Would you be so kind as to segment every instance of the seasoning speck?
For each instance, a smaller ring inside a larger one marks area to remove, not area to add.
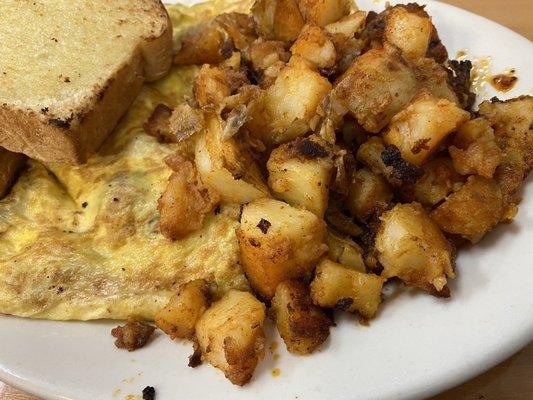
[[[142,392],[142,396],[143,400],[154,400],[155,398],[155,388],[150,386],[148,386],[144,388]]]
[[[271,224],[269,221],[262,218],[261,219],[257,226],[261,231],[264,234],[266,234],[271,226]]]
[[[270,344],[269,348],[269,350],[272,354],[273,353],[278,349],[278,343],[275,341],[274,341]]]
[[[82,208],[86,208],[88,206],[88,202],[83,202],[82,204]]]
[[[279,377],[281,374],[281,370],[278,368],[274,368],[276,369],[272,370],[272,376],[277,377]]]

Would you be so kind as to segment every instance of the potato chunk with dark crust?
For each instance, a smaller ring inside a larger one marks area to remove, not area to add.
[[[330,68],[334,66],[337,56],[334,44],[324,30],[317,26],[311,25],[305,25],[300,34],[290,50],[292,54],[301,56],[319,68]]]
[[[435,98],[429,92],[423,91],[415,98],[407,108],[395,115],[383,137],[386,143],[397,147],[400,151],[403,159],[415,165],[421,166],[437,149],[446,136],[455,130],[470,118],[469,113],[461,109],[455,104],[447,100]]]
[[[464,186],[456,192],[450,195],[445,202],[438,206],[431,214],[432,219],[436,222],[443,231],[453,234],[460,235],[473,243],[477,242],[490,230],[500,222],[504,215],[505,206],[501,190],[496,180],[484,178],[479,176],[470,176]]]
[[[241,217],[241,227],[237,230],[243,267],[253,289],[266,299],[271,299],[278,284],[286,280],[309,277],[313,270],[318,260],[327,250],[325,243],[326,228],[325,223],[309,211],[296,209],[283,202],[266,198],[254,201],[244,206]]]
[[[155,317],[156,326],[163,331],[173,339],[180,338],[185,338],[189,339],[194,336],[196,323],[208,307],[208,291],[206,282],[202,279],[198,279],[187,283],[182,286],[176,294],[172,296],[164,308],[159,311]]]
[[[131,352],[143,347],[144,347],[155,330],[155,327],[152,326],[145,322],[133,319],[129,319],[126,325],[114,328],[111,332],[112,336],[116,338],[115,345],[118,348],[125,349]]]
[[[378,259],[384,268],[381,275],[386,278],[397,277],[407,284],[419,287],[433,294],[444,296],[450,295],[447,289],[447,278],[454,278],[453,263],[453,250],[451,245],[446,239],[435,222],[430,217],[420,204],[416,203],[398,204],[392,209],[382,214],[380,218],[381,222],[375,237],[375,248],[378,253]]]
[[[263,328],[265,316],[265,306],[250,293],[234,290],[230,290],[222,299],[212,304],[210,308],[203,313],[196,325],[196,338],[202,354],[202,359],[223,371],[225,375],[233,384],[241,386],[249,382],[258,363],[264,356],[264,344],[265,338]]]
[[[277,288],[273,298],[271,311],[276,323],[277,329],[284,341],[289,352],[302,355],[314,352],[329,336],[329,328],[332,324],[332,320],[318,307],[312,303],[308,286],[301,282],[292,280],[281,283]]]
[[[387,181],[380,175],[378,175],[367,169],[363,168],[355,172],[350,187],[346,203],[352,215],[361,221],[364,221],[374,215],[378,215],[387,208],[393,197],[393,194]]]
[[[311,296],[314,303],[327,308],[335,308],[358,314],[366,319],[371,319],[376,313],[381,301],[381,292],[385,279],[376,275],[364,273],[348,268],[324,258],[317,267],[314,279],[311,284]]]
[[[455,170],[463,175],[476,174],[488,178],[493,176],[496,169],[501,164],[502,153],[496,142],[493,131],[488,121],[483,118],[477,118],[462,125],[454,137],[452,144],[449,148],[449,152],[452,159]]]
[[[316,214],[319,218],[323,217],[328,204],[329,188],[334,166],[331,154],[326,143],[318,137],[313,136],[308,138],[298,138],[291,142],[280,146],[272,152],[267,164],[269,175],[268,183],[275,196],[284,200],[294,207],[302,207]]]
[[[203,183],[196,169],[192,163],[179,155],[175,155],[167,159],[171,167],[174,171],[169,179],[167,187],[158,202],[158,209],[160,213],[159,227],[162,234],[169,239],[174,240],[183,237],[196,230],[200,229],[203,225],[206,215],[214,209],[219,199],[218,195]]]
[[[495,178],[501,187],[505,201],[509,203],[514,203],[518,202],[516,195],[523,182],[533,167],[533,96],[523,96],[518,98],[506,101],[495,100],[491,102],[486,101],[479,105],[479,113],[488,119],[494,131],[497,143],[503,153],[502,161],[495,174]]]
[[[410,66],[403,60],[399,51],[389,46],[384,48],[372,49],[357,58],[340,79],[334,91],[337,98],[344,104],[351,114],[363,128],[370,132],[377,133],[388,124],[394,115],[404,108],[419,89],[415,76]]]

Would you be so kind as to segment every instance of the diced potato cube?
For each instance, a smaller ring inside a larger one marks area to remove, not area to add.
[[[271,310],[275,320],[277,328],[286,345],[289,352],[302,355],[311,353],[315,350],[326,340],[329,335],[329,328],[332,324],[331,319],[318,307],[312,303],[308,286],[301,282],[292,280],[281,283],[277,288],[274,296],[272,300],[272,306]]]
[[[446,136],[470,119],[470,114],[448,100],[435,98],[429,92],[423,91],[414,99],[408,107],[397,114],[392,120],[388,129],[383,136],[384,140],[387,144],[394,145],[399,149],[404,159],[412,164],[420,166],[428,159],[431,154],[437,150]]]
[[[224,99],[232,93],[229,85],[226,81],[226,76],[223,70],[215,66],[204,64],[201,68],[193,86],[193,90],[194,96],[200,107],[204,108],[209,107],[213,109],[220,107]]]
[[[160,214],[159,229],[164,236],[171,240],[175,240],[186,236],[190,233],[202,228],[206,215],[210,213],[215,207],[219,200],[217,193],[216,193],[203,183],[194,165],[189,161],[180,156],[172,156],[170,161],[174,171],[169,178],[167,186],[164,192],[158,201],[158,209]]]
[[[265,306],[250,293],[234,290],[230,290],[222,299],[214,303],[200,318],[196,325],[196,337],[203,359],[224,372],[225,376],[234,384],[241,386],[249,382],[258,363],[264,356],[264,344],[265,338],[263,328],[265,317]]]
[[[477,118],[466,123],[460,127],[453,140],[453,145],[449,147],[449,152],[452,159],[454,168],[462,175],[477,174],[487,178],[492,178],[496,169],[500,165],[502,158],[502,153],[496,142],[493,130],[487,120],[483,118]]]
[[[414,59],[424,57],[427,53],[431,35],[433,30],[433,26],[430,18],[416,13],[410,13],[405,7],[393,7],[387,14],[385,18],[386,23],[384,34],[387,41],[401,49],[403,53],[407,58]]]
[[[208,299],[207,285],[204,280],[200,279],[185,283],[176,294],[172,296],[167,304],[163,309],[159,311],[155,317],[156,326],[163,331],[173,339],[180,338],[186,338],[190,339],[194,336],[196,323],[201,316],[209,306]]]
[[[383,267],[382,276],[387,278],[398,277],[407,284],[419,287],[431,293],[442,296],[448,295],[447,285],[447,277],[454,278],[453,263],[453,253],[451,244],[447,241],[438,227],[418,202],[408,204],[398,204],[393,209],[382,214],[380,218],[381,222],[375,238],[375,248],[378,253],[378,258]]]
[[[371,319],[376,313],[381,301],[381,292],[385,279],[376,275],[364,273],[348,268],[324,258],[317,267],[314,279],[311,284],[311,296],[315,304],[328,308],[336,308],[358,314],[366,319]]]
[[[328,228],[328,232],[326,236],[326,243],[328,247],[328,255],[329,259],[342,265],[356,270],[365,273],[366,269],[363,259],[362,250],[359,245],[349,238],[339,234]]]
[[[222,129],[221,122],[215,115],[209,115],[206,119],[206,128],[204,133],[197,141],[195,151],[195,163],[203,181],[219,194],[222,202],[243,204],[258,198],[269,196],[269,190],[259,169],[244,141],[238,139],[234,137],[222,140]]]
[[[466,109],[466,104],[461,104],[468,101],[468,93],[459,93],[459,88],[456,86],[455,88],[458,92],[457,94],[450,83],[450,70],[446,69],[443,65],[438,63],[432,58],[426,58],[422,57],[415,60],[411,60],[415,73],[417,79],[421,87],[427,90],[435,97],[448,100]],[[470,84],[470,80],[468,80],[468,84]],[[457,97],[460,96],[461,100]]]
[[[497,143],[503,153],[502,161],[494,176],[501,188],[506,202],[512,204],[516,204],[521,200],[518,191],[533,166],[533,96],[520,96],[520,97],[504,101],[495,100],[491,101],[485,101],[479,105],[479,114],[488,119],[494,131]]]
[[[291,49],[292,54],[301,56],[312,63],[319,68],[329,68],[334,66],[337,57],[335,47],[333,43],[325,32],[320,27],[312,25],[305,25],[295,43],[292,45]]]
[[[298,138],[291,142],[280,146],[272,152],[267,164],[269,175],[268,183],[275,196],[284,200],[294,207],[302,207],[314,213],[321,219],[327,207],[329,191],[329,186],[333,170],[333,161],[327,145],[323,140],[316,136],[307,138]]]
[[[298,4],[302,15],[305,21],[319,26],[323,26],[337,21],[350,13],[351,3],[349,0],[299,0]]]
[[[252,14],[256,22],[260,34],[270,40],[293,41],[297,38],[304,24],[304,22],[296,0],[256,0],[252,8]]]
[[[310,131],[312,118],[316,116],[317,107],[331,89],[331,85],[327,79],[311,69],[304,60],[294,55],[290,62],[280,73],[273,84],[267,88],[262,102],[258,103],[251,112],[251,121],[246,125],[253,135],[272,147],[299,137]]]
[[[502,193],[500,187],[494,179],[489,179],[478,176],[470,176],[464,186],[456,192],[450,195],[445,202],[439,205],[436,209],[432,211],[431,216],[443,231],[450,233],[460,235],[474,243],[478,241],[502,219],[504,215],[504,203]]]
[[[418,83],[412,70],[402,58],[399,50],[386,45],[385,47],[372,49],[357,57],[340,79],[334,91],[335,96],[344,104],[351,114],[365,130],[375,133],[379,132],[391,121],[392,117],[406,106],[419,90]]]
[[[444,200],[448,194],[459,189],[463,184],[463,178],[455,170],[450,159],[446,157],[439,157],[429,161],[423,166],[424,174],[411,188],[406,187],[402,188],[404,193],[409,190],[412,192],[405,196],[424,204],[422,205],[432,206]]]
[[[221,50],[226,39],[225,31],[214,21],[208,21],[193,26],[189,28],[183,33],[179,39],[181,46],[174,59],[175,64],[181,65],[204,64],[204,63],[215,64],[222,62],[224,58]]]
[[[366,19],[367,13],[363,11],[358,11],[346,16],[335,22],[329,24],[324,27],[325,30],[332,35],[341,35],[346,38],[350,38],[354,36],[356,32],[363,28]]]
[[[386,166],[383,161],[381,156],[385,148],[383,141],[380,136],[371,136],[368,140],[363,143],[358,149],[356,156],[357,160],[361,162],[367,166],[374,174],[380,174],[384,176],[388,176],[392,170],[392,168]]]
[[[254,201],[244,206],[241,218],[241,227],[237,230],[243,267],[253,289],[266,299],[271,299],[278,284],[286,280],[310,276],[318,260],[327,250],[325,243],[326,228],[325,223],[309,211],[296,209],[283,202],[267,198]]]
[[[382,176],[378,175],[367,169],[363,168],[355,172],[349,188],[349,192],[346,203],[352,215],[361,221],[365,221],[373,215],[378,215],[387,208],[393,197],[393,194],[386,179]]]

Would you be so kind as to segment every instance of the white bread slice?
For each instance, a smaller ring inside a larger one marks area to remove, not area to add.
[[[6,150],[0,147],[0,198],[2,198],[9,190],[14,182],[19,171],[25,163],[26,158],[23,154],[13,153]]]
[[[1,0],[0,8],[0,146],[45,162],[83,163],[103,142],[139,92],[143,82],[158,79],[169,70],[172,58],[172,26],[166,10],[159,0],[39,0],[33,1]]]

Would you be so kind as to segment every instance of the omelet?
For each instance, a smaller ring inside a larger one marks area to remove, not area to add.
[[[157,201],[165,189],[171,170],[164,162],[164,157],[177,151],[179,144],[163,144],[145,133],[142,127],[158,103],[174,106],[190,95],[198,67],[174,67],[167,77],[153,84],[145,86],[127,114],[97,155],[81,166],[47,164],[31,161],[8,197],[0,201],[0,313],[24,317],[60,320],[124,319],[133,316],[151,320],[182,283],[202,277],[208,281],[215,296],[232,289],[248,290],[248,285],[239,263],[238,243],[235,231],[238,226],[239,207],[225,206],[207,218],[204,227],[177,241],[169,241],[159,233]],[[176,37],[183,28],[221,12],[241,10],[250,6],[245,1],[219,1],[193,7],[169,6]]]

